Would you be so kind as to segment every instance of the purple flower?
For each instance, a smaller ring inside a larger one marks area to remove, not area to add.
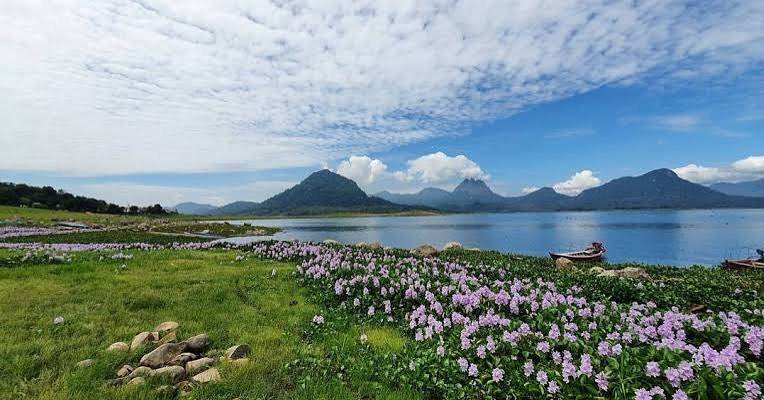
[[[745,400],[753,400],[760,399],[762,394],[760,386],[755,382],[751,380],[747,380],[743,382],[743,387],[746,392],[745,396]]]
[[[595,382],[600,390],[603,391],[607,391],[609,386],[608,380],[606,375],[604,371],[602,371],[597,374],[595,378]]]
[[[459,366],[461,371],[466,373],[469,367],[469,362],[464,357],[460,357],[457,361],[457,363]]]
[[[445,350],[444,346],[440,345],[439,345],[436,350],[436,354],[440,356],[443,356],[445,354]]]
[[[529,377],[533,374],[534,370],[534,365],[532,361],[533,360],[527,360],[523,367],[524,376]]]
[[[661,372],[661,371],[660,367],[658,363],[653,361],[649,361],[651,362],[647,362],[645,369],[647,377],[652,377],[654,378],[660,376]]]
[[[651,400],[653,396],[653,394],[649,391],[645,389],[641,388],[635,391],[635,400]]]
[[[541,370],[539,370],[536,375],[536,378],[537,382],[543,386],[547,384],[548,382],[548,375],[545,371]]]
[[[550,394],[554,394],[558,393],[560,388],[556,381],[553,380],[549,382],[547,386],[547,389]]]
[[[492,380],[495,382],[499,382],[503,380],[504,372],[502,369],[496,368],[492,370]]]
[[[471,363],[468,369],[468,375],[472,377],[476,377],[478,374],[478,370],[477,365],[473,363],[472,365]]]
[[[673,400],[689,400],[689,399],[686,393],[680,389],[679,389],[673,394],[672,399]]]

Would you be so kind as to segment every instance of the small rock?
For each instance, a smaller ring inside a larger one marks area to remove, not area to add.
[[[212,368],[193,376],[192,380],[196,382],[203,383],[216,381],[220,380],[220,376],[219,371],[215,368]]]
[[[411,250],[411,254],[420,257],[430,257],[434,256],[438,254],[438,250],[434,247],[430,245],[426,244],[417,247]]]
[[[164,335],[157,343],[157,345],[159,345],[167,343],[172,343],[177,342],[177,332],[176,334],[175,330]]]
[[[707,309],[706,305],[702,304],[693,304],[690,310],[690,312],[694,314],[702,312],[706,310]]]
[[[57,255],[55,256],[50,256],[49,258],[49,262],[54,263],[60,264],[66,262],[66,258],[62,256]]]
[[[225,357],[229,360],[233,360],[247,357],[251,351],[251,349],[248,345],[244,344],[245,345],[237,345],[231,347],[225,351]]]
[[[56,325],[62,324],[64,321],[64,317],[60,316],[56,316],[53,320],[53,324]]]
[[[382,248],[381,244],[378,242],[371,242],[366,245],[367,248],[370,249],[374,250],[378,250]]]
[[[593,274],[600,274],[605,271],[605,269],[601,267],[596,266],[589,269],[589,272]]]
[[[187,363],[191,361],[195,360],[199,357],[197,355],[193,353],[186,352],[180,354],[174,358],[169,362],[169,365],[178,365],[183,366]]]
[[[132,379],[136,377],[148,377],[152,376],[154,371],[150,368],[145,366],[140,366],[132,370],[127,377],[128,379]]]
[[[573,262],[569,259],[564,257],[560,257],[555,260],[555,265],[557,269],[568,269],[573,267]]]
[[[75,365],[79,368],[85,368],[90,366],[94,364],[95,361],[92,359],[86,359],[81,361],[80,361]]]
[[[142,332],[136,335],[135,335],[131,342],[130,347],[130,351],[134,351],[147,344],[152,342],[156,340],[151,332]]]
[[[201,334],[192,337],[182,342],[185,346],[187,351],[195,353],[199,353],[203,352],[207,350],[211,344],[211,340],[207,334]]]
[[[137,386],[145,384],[145,379],[142,377],[135,377],[128,381],[126,385],[129,386]]]
[[[635,267],[627,267],[618,271],[618,275],[622,277],[634,279],[650,279],[650,276],[644,269]]]
[[[116,342],[112,344],[107,348],[107,351],[114,352],[127,352],[131,349],[130,348],[128,344],[123,342]]]
[[[140,361],[140,365],[154,368],[159,368],[165,365],[174,358],[185,351],[186,347],[186,343],[166,343],[161,345],[149,353],[143,356]]]
[[[132,366],[128,365],[123,365],[117,372],[117,377],[121,378],[129,376],[133,371],[134,370]]]
[[[170,397],[174,396],[177,390],[174,386],[168,385],[161,385],[163,386],[159,386],[156,390],[156,393],[160,396],[166,397]]]
[[[332,245],[338,245],[339,243],[338,241],[331,239],[327,239],[322,242],[323,244]]]
[[[462,249],[463,247],[463,245],[461,243],[453,241],[446,243],[443,247],[443,251],[445,251],[451,249]]]
[[[186,365],[186,371],[188,375],[193,375],[198,372],[206,369],[213,365],[215,361],[213,358],[205,357],[197,360],[189,361]]]
[[[158,377],[169,380],[173,383],[179,382],[185,378],[186,374],[184,367],[175,365],[176,366],[169,366],[160,368],[153,371],[153,376]]]
[[[172,321],[166,321],[158,325],[155,329],[159,334],[163,334],[172,331],[176,330],[179,326],[180,325],[176,322]]]

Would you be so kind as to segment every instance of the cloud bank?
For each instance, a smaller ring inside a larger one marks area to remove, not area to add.
[[[489,175],[484,172],[478,164],[463,155],[449,156],[442,152],[436,152],[407,161],[407,169],[396,171],[389,170],[387,165],[379,159],[373,159],[367,156],[352,156],[338,164],[336,172],[356,182],[368,193],[373,193],[383,190],[390,190],[396,192],[411,192],[426,187],[441,187],[450,189],[460,181],[466,178],[483,179],[490,179]]]
[[[429,0],[414,2],[324,1],[320,2],[160,0],[59,0],[54,2],[7,0],[0,2],[0,91],[0,148],[9,149],[0,160],[0,170],[57,172],[84,175],[178,172],[247,171],[317,165],[353,154],[366,154],[433,137],[465,133],[472,123],[509,116],[530,106],[559,99],[610,84],[630,84],[655,76],[676,81],[740,73],[764,61],[764,2],[723,2],[646,1],[642,2],[556,2],[552,8],[529,1],[451,1]],[[417,179],[439,180],[423,169]],[[691,120],[674,120],[666,122],[685,127]]]
[[[764,156],[751,156],[736,161],[727,166],[715,167],[707,167],[696,164],[689,164],[672,170],[683,178],[692,182],[703,184],[711,184],[721,182],[737,182],[764,178]]]

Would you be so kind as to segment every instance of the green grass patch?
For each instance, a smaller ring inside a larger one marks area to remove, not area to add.
[[[71,253],[72,263],[52,264],[36,259],[0,271],[0,377],[0,399],[157,399],[153,384],[138,388],[109,388],[104,386],[122,364],[136,364],[140,354],[110,354],[104,350],[113,342],[130,340],[136,333],[151,329],[162,321],[173,320],[180,323],[178,334],[182,338],[201,333],[209,334],[216,350],[244,342],[252,347],[251,363],[242,367],[221,367],[222,381],[195,389],[189,399],[405,399],[418,397],[359,369],[344,372],[322,361],[330,357],[335,360],[353,360],[345,366],[361,365],[371,348],[359,344],[356,327],[341,327],[314,340],[307,340],[304,333],[311,329],[310,319],[321,311],[307,300],[305,289],[299,287],[293,275],[294,264],[264,261],[233,262],[237,252],[225,251],[131,251],[133,260],[99,260],[101,253]],[[89,358],[97,360],[93,366],[83,369],[75,368],[76,362]],[[383,342],[390,342],[391,333],[374,334]],[[66,319],[62,325],[53,325],[53,318],[60,315]],[[0,256],[11,257],[21,252],[1,251]],[[297,361],[308,368],[286,366]],[[343,338],[345,345],[338,348],[336,338]]]
[[[72,233],[66,233],[50,235],[41,235],[14,237],[0,239],[0,242],[15,243],[143,243],[159,245],[168,245],[174,243],[178,243],[201,242],[213,240],[213,238],[198,237],[173,234],[166,234],[147,232],[140,232],[125,230],[109,230],[105,231],[82,232]]]

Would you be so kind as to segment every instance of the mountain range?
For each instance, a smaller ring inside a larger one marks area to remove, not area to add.
[[[206,211],[213,215],[253,214],[258,215],[296,215],[338,212],[366,212],[375,213],[408,211],[416,209],[438,210],[448,212],[495,212],[640,209],[755,208],[764,208],[764,197],[750,197],[724,193],[683,179],[670,169],[658,169],[639,176],[618,178],[600,186],[585,190],[576,196],[564,195],[546,187],[520,197],[505,197],[493,192],[483,180],[465,179],[452,191],[436,188],[426,188],[413,194],[398,194],[385,191],[369,196],[353,181],[328,170],[314,172],[299,184],[260,203],[248,202],[236,202]],[[204,205],[194,204],[193,210],[205,210]]]
[[[710,188],[725,194],[743,196],[760,197],[764,197],[764,178],[753,181],[734,183],[719,183],[711,185]]]

